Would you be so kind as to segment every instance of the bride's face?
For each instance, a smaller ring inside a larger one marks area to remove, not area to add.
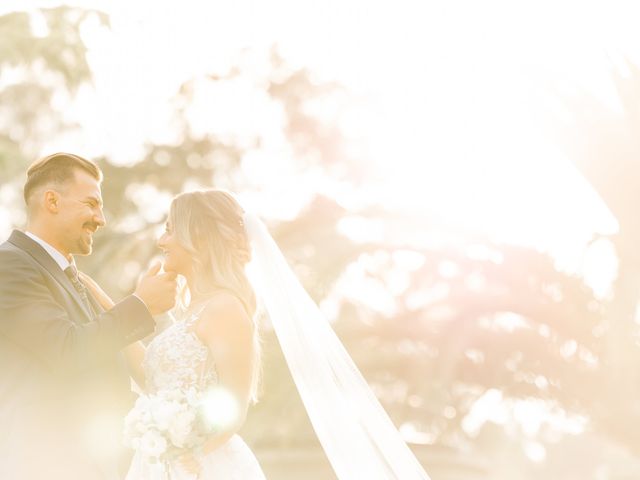
[[[159,248],[163,251],[165,260],[164,263],[164,271],[166,272],[171,271],[183,275],[188,275],[192,267],[192,261],[191,256],[187,250],[178,242],[171,225],[170,222],[166,222],[165,231],[161,237],[159,238],[157,243]]]

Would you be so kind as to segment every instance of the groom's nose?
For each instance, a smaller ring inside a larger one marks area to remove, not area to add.
[[[100,227],[104,227],[106,224],[106,220],[102,208],[98,208],[98,212],[94,217],[94,222]]]

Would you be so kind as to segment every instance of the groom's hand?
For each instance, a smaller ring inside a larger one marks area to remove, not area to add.
[[[152,315],[156,315],[167,311],[175,305],[177,290],[176,274],[173,272],[159,273],[161,265],[158,261],[143,275],[134,293],[138,297],[144,302]]]

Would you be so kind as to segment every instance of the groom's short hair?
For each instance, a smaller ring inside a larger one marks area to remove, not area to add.
[[[63,152],[50,155],[40,159],[31,164],[27,171],[27,178],[23,192],[25,203],[29,204],[29,200],[32,194],[37,188],[50,183],[54,183],[58,185],[63,185],[74,179],[76,169],[84,171],[100,182],[101,182],[103,177],[102,172],[98,166],[93,162],[77,155]]]

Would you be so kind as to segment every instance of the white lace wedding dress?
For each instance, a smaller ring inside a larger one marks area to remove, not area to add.
[[[188,316],[184,321],[177,321],[157,336],[148,346],[143,364],[146,380],[146,393],[153,394],[159,393],[164,389],[168,389],[196,387],[203,390],[216,384],[217,378],[216,370],[208,347],[202,343],[192,329],[198,318],[199,312]],[[198,477],[185,472],[176,461],[170,463],[168,469],[160,465],[149,462],[146,457],[136,452],[125,480],[213,480],[264,480],[265,477],[254,455],[239,435],[235,435],[224,444],[200,459],[202,468]]]

